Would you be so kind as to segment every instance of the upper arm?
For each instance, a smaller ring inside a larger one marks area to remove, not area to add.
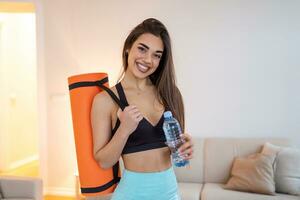
[[[93,149],[94,155],[108,143],[111,138],[111,112],[113,104],[111,100],[111,99],[106,92],[102,92],[98,94],[94,97],[94,98],[91,111],[91,121],[93,137]]]

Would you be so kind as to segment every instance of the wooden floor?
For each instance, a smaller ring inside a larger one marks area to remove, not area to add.
[[[75,197],[71,197],[57,196],[48,196],[48,195],[44,197],[44,200],[76,200],[76,198]]]
[[[16,169],[8,171],[0,172],[0,175],[9,175],[18,176],[35,177],[39,177],[39,162],[37,161],[33,161],[35,162],[32,162]],[[44,200],[76,200],[76,198],[74,197],[56,196],[48,195],[44,197]]]

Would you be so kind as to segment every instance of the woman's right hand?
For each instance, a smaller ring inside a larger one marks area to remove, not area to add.
[[[121,123],[120,124],[120,129],[124,131],[128,136],[135,131],[139,123],[143,118],[142,114],[140,112],[137,107],[133,105],[130,105],[126,107],[125,108],[123,111],[120,109],[118,110],[117,115]]]

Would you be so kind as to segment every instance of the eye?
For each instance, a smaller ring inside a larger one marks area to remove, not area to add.
[[[145,52],[146,50],[144,47],[138,46],[138,48],[141,52]]]
[[[161,55],[159,54],[155,54],[155,58],[156,58],[160,59],[161,57]]]

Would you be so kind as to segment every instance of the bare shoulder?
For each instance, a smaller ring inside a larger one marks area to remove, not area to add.
[[[93,109],[98,110],[110,112],[115,109],[116,105],[116,104],[109,94],[107,92],[103,91],[95,95],[95,96],[93,100]],[[113,87],[109,89],[111,89],[116,95],[116,88],[114,87]]]

